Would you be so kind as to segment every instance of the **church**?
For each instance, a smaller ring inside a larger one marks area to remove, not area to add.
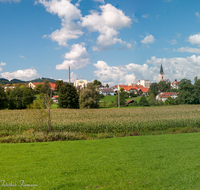
[[[165,74],[163,70],[162,64],[161,64],[159,76],[159,82],[162,81],[166,82],[167,83],[171,83],[169,79],[165,79]]]

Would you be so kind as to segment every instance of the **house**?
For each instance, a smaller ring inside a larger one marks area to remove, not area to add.
[[[104,89],[100,89],[100,94],[103,94],[104,96],[109,95],[114,96],[115,94],[114,95],[114,90],[110,88],[106,88]]]
[[[34,83],[31,82],[27,85],[34,90],[34,88],[35,88],[37,84],[43,84],[43,82],[35,82],[37,83],[33,82]],[[55,83],[49,82],[50,86],[52,91],[56,91],[55,86],[57,85]]]
[[[58,103],[58,100],[59,96],[53,96],[52,99],[54,103]]]
[[[150,88],[150,84],[149,80],[138,80],[138,85],[141,85],[146,88]]]
[[[134,86],[135,87],[131,86],[126,86],[128,87],[124,87],[124,91],[129,93],[133,92],[134,94],[138,94],[138,88]]]
[[[178,89],[178,82],[176,78],[175,81],[171,83],[172,90],[173,89]]]
[[[174,99],[178,97],[178,92],[163,92],[159,93],[156,97],[156,100],[160,101],[164,101],[169,97],[173,98]]]
[[[76,88],[85,89],[83,88],[87,87],[88,81],[86,80],[81,79],[79,80],[77,79],[74,83],[74,87]]]
[[[140,88],[139,92],[141,92],[141,94],[145,96],[148,95],[149,88],[142,87],[144,88]]]

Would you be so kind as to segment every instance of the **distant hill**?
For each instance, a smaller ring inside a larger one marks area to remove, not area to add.
[[[0,78],[0,84],[4,85],[7,84],[11,84],[22,83],[37,82],[44,82],[46,78],[47,79],[48,79],[50,83],[51,82],[55,83],[57,81],[54,79],[48,78],[41,77],[43,78],[39,78],[29,81],[24,81],[17,79],[13,79],[10,81],[4,78]]]

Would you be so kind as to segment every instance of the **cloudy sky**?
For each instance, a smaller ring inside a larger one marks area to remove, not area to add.
[[[143,79],[154,81],[158,81],[158,75],[161,63],[163,64],[165,75],[170,80],[186,78],[193,80],[195,76],[200,77],[200,0],[194,0],[113,0],[0,0],[0,77],[10,79],[15,78],[24,80],[28,80],[40,77],[68,80],[68,67],[71,66],[71,76],[72,80],[79,79],[86,79],[90,81],[97,79],[106,84],[107,83],[111,85],[132,83]]]

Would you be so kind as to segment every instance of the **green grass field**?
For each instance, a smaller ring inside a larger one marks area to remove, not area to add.
[[[132,189],[136,190],[147,189],[159,190],[164,189],[169,190],[177,190],[200,189],[200,133],[191,133],[189,134],[163,135],[130,137],[108,139],[84,141],[52,142],[44,143],[4,144],[0,144],[1,155],[0,158],[0,168],[1,172],[0,177],[0,189],[15,189],[64,190],[103,189],[101,190],[122,189]],[[5,180],[7,184],[11,183],[20,186],[21,184],[20,180],[24,180],[24,184],[37,185],[37,187],[3,187],[1,180]]]

